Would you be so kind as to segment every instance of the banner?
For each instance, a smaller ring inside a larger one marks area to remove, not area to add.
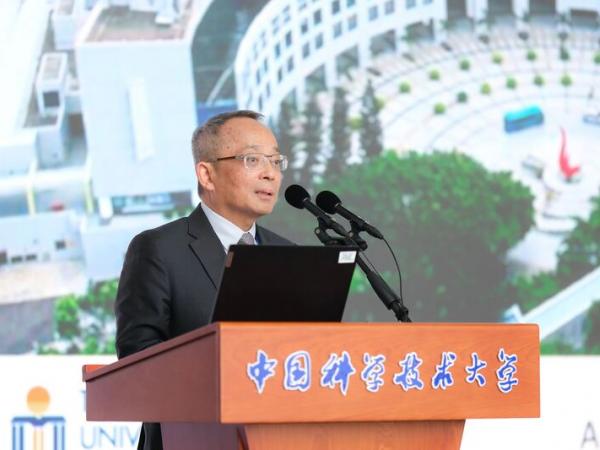
[[[128,450],[136,448],[140,427],[138,423],[112,422],[87,422],[85,418],[85,386],[81,379],[81,365],[86,364],[107,364],[115,361],[113,357],[67,356],[0,356],[0,365],[4,380],[0,388],[0,448],[16,450]],[[541,381],[542,417],[538,419],[467,420],[461,450],[492,450],[509,448],[513,450],[548,449],[574,450],[600,448],[600,386],[600,358],[589,356],[577,357],[543,357],[541,363]]]

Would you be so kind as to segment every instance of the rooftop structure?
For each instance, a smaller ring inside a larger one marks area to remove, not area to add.
[[[182,39],[185,35],[193,12],[194,6],[197,2],[190,0],[184,0],[179,2],[181,10],[174,9],[170,11],[144,11],[136,10],[128,6],[111,6],[103,9],[93,24],[87,37],[87,41],[94,42],[123,41],[172,40]]]
[[[75,4],[75,0],[59,0],[57,3],[55,11],[56,14],[65,15],[70,15],[73,13]]]

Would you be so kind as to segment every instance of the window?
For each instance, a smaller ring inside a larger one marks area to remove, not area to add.
[[[415,7],[416,5],[416,0],[406,0],[406,9],[411,9]]]
[[[288,73],[292,71],[294,68],[294,62],[293,57],[289,57],[287,61],[287,69]]]
[[[342,33],[342,24],[343,23],[339,22],[334,25],[334,33],[333,31],[334,38],[335,38],[339,37]]]
[[[323,34],[321,33],[317,35],[315,39],[315,47],[316,49],[320,49],[323,45]]]
[[[277,16],[272,19],[272,31],[273,35],[276,35],[279,30],[279,16]]]
[[[301,33],[304,34],[308,31],[308,20],[304,18],[301,24]]]
[[[286,6],[283,11],[283,21],[284,23],[288,23],[290,20],[290,7],[288,6]]]
[[[378,9],[377,5],[375,5],[370,7],[368,13],[370,22],[378,18]]]
[[[263,31],[260,36],[261,48],[261,49],[265,47],[266,45],[266,33],[267,32]]]
[[[260,112],[263,108],[263,103],[262,98],[263,97],[259,96],[258,101],[258,109]]]
[[[434,1],[432,0],[423,0],[423,4],[428,5],[426,4],[430,4]]]
[[[313,14],[314,23],[315,25],[319,25],[321,23],[322,19],[322,15],[321,10],[316,10]]]
[[[302,48],[302,54],[303,58],[307,58],[310,54],[310,47],[309,43],[305,43]]]
[[[305,9],[307,5],[307,0],[298,0],[298,9],[301,10]]]
[[[385,2],[384,6],[385,14],[387,15],[392,14],[395,10],[395,4],[394,0],[389,0]]]
[[[281,53],[281,48],[279,43],[277,43],[274,48],[275,56],[276,60],[277,59],[280,57]]]
[[[43,102],[45,107],[48,108],[58,107],[60,104],[59,95],[57,91],[51,91],[47,92],[43,92]]]
[[[353,15],[348,18],[348,29],[349,31],[355,29],[357,25],[357,16],[355,15]]]
[[[353,7],[355,5],[356,1],[357,0],[347,0],[347,4],[346,2],[348,8]]]
[[[261,80],[261,77],[260,70],[257,70],[255,74],[256,84],[259,84]]]
[[[265,96],[267,100],[270,97],[271,93],[270,85],[267,81],[266,86],[266,96]]]
[[[56,241],[55,242],[55,248],[58,252],[58,250],[63,250],[66,248],[66,244],[65,240],[58,240]]]
[[[291,31],[288,31],[285,36],[285,39],[286,47],[290,47],[292,44],[292,36]]]
[[[277,81],[280,82],[282,81],[283,76],[283,72],[282,68],[279,68],[277,71]]]
[[[334,0],[331,5],[332,16],[340,12],[340,1],[338,0]]]
[[[263,60],[263,71],[264,73],[268,72],[268,59],[265,58],[264,62]]]

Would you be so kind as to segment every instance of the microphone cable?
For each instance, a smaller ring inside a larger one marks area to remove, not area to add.
[[[399,279],[399,296],[402,300],[404,298],[403,295],[402,277],[400,267],[398,261],[394,252],[384,235],[383,240],[388,248],[393,258],[397,271]]]

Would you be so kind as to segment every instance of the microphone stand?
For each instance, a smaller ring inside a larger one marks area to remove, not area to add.
[[[323,219],[318,218],[318,227],[313,230],[318,239],[326,246],[337,245],[349,245],[358,246],[360,250],[357,255],[357,263],[367,278],[375,293],[388,309],[393,311],[398,321],[403,322],[412,322],[408,314],[408,310],[403,303],[402,298],[395,293],[380,275],[370,268],[362,257],[360,251],[364,251],[368,246],[366,242],[360,237],[355,229],[355,224],[352,223],[352,229],[351,238],[335,237],[331,236],[327,233],[328,227]]]

